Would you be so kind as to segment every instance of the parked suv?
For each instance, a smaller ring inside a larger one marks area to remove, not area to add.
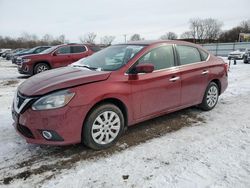
[[[244,58],[243,62],[246,64],[250,62],[250,49],[247,49],[245,55],[244,54]]]
[[[50,69],[67,66],[68,65],[84,57],[90,56],[91,55],[98,50],[99,50],[98,46],[97,46],[90,44],[63,44],[65,45],[60,45],[52,47],[44,51],[39,54],[33,55],[27,55],[19,57],[18,69],[19,73],[31,75],[39,73]]]
[[[229,60],[233,59],[240,60],[244,59],[245,54],[248,52],[248,49],[244,48],[239,48],[241,49],[238,49],[235,51],[229,53],[228,58]]]
[[[18,57],[25,55],[33,54],[37,54],[40,53],[45,50],[51,47],[52,46],[39,46],[26,50],[24,50],[18,53],[14,54],[12,58],[12,62],[13,64],[17,64],[20,63],[20,57],[18,60]]]
[[[227,87],[228,67],[224,61],[197,45],[181,41],[137,41],[108,47],[82,60],[75,65],[43,72],[28,79],[19,86],[13,101],[12,114],[14,121],[14,126],[17,130],[29,143],[59,145],[82,143],[94,149],[101,149],[109,147],[115,143],[127,127],[146,120],[168,113],[192,106],[197,105],[204,110],[211,110],[216,106],[219,95],[223,93]],[[55,57],[60,56],[57,52]],[[54,57],[52,52],[50,57]]]

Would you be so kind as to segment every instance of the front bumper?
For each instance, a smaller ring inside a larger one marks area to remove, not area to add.
[[[14,120],[13,125],[18,133],[29,143],[35,144],[56,145],[67,145],[79,143],[81,142],[81,138],[83,122],[87,111],[87,107],[81,106],[73,107],[68,105],[62,108],[55,109],[51,110],[35,111],[29,107],[26,111],[17,113],[13,103],[12,112],[12,116]],[[54,139],[48,140],[43,136],[42,131],[50,131],[56,134],[58,139]]]
[[[229,54],[228,57],[228,59],[232,59],[241,60],[245,57],[244,56],[243,54]]]
[[[29,65],[22,63],[17,64],[18,66],[17,67],[18,71],[20,74],[33,75],[33,71],[30,65]]]

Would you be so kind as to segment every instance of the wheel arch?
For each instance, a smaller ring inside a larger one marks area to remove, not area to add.
[[[33,70],[32,71],[34,75],[34,70],[36,65],[40,63],[44,63],[48,65],[50,69],[52,68],[51,64],[47,61],[45,60],[42,60],[35,62],[33,66]]]
[[[214,79],[210,81],[210,83],[213,82],[218,86],[219,92],[219,96],[221,93],[221,83],[219,79]]]
[[[93,111],[96,107],[106,103],[112,104],[116,106],[121,110],[124,117],[125,124],[124,127],[126,130],[128,123],[128,111],[127,107],[123,101],[117,98],[106,98],[104,99],[103,99],[95,103],[90,109],[87,113],[83,121],[82,131],[81,136],[83,133],[83,127],[86,121],[89,116]]]

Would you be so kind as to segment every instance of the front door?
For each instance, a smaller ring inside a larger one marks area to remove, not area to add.
[[[135,111],[134,118],[138,120],[138,119],[142,118],[159,113],[172,109],[176,107],[180,104],[180,91],[181,83],[180,76],[178,70],[175,66],[175,60],[172,45],[168,45],[155,48],[148,52],[139,59],[135,64],[136,65],[142,63],[152,63],[154,66],[154,71],[151,73],[141,74],[137,75],[137,79],[130,81],[132,89],[134,93],[133,101],[134,111]]]
[[[68,65],[72,63],[73,63],[70,46],[64,46],[59,48],[58,48],[54,54],[53,53],[52,64],[53,68],[63,67]]]

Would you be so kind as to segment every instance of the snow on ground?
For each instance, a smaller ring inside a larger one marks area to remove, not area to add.
[[[198,115],[205,119],[204,123],[185,128],[148,141],[135,147],[130,147],[124,151],[102,157],[85,160],[80,161],[70,169],[64,170],[53,178],[43,181],[38,184],[34,183],[38,177],[34,176],[28,182],[21,178],[13,182],[7,186],[14,187],[32,187],[36,186],[49,187],[64,187],[68,188],[73,187],[250,187],[250,105],[250,65],[238,61],[238,65],[231,65],[229,76],[229,86],[225,93],[222,94],[215,109],[209,112],[203,112]],[[18,83],[11,83],[9,86],[6,80],[16,78],[20,76],[11,69],[3,69],[0,61],[0,124],[1,128],[0,137],[0,169],[8,167],[8,165],[22,159],[25,157],[30,158],[34,157],[36,150],[41,150],[39,146],[26,144],[25,141],[18,136],[11,125],[12,121],[10,114],[10,108],[14,90]],[[11,172],[16,169],[10,169]],[[17,79],[19,82],[23,80]]]

